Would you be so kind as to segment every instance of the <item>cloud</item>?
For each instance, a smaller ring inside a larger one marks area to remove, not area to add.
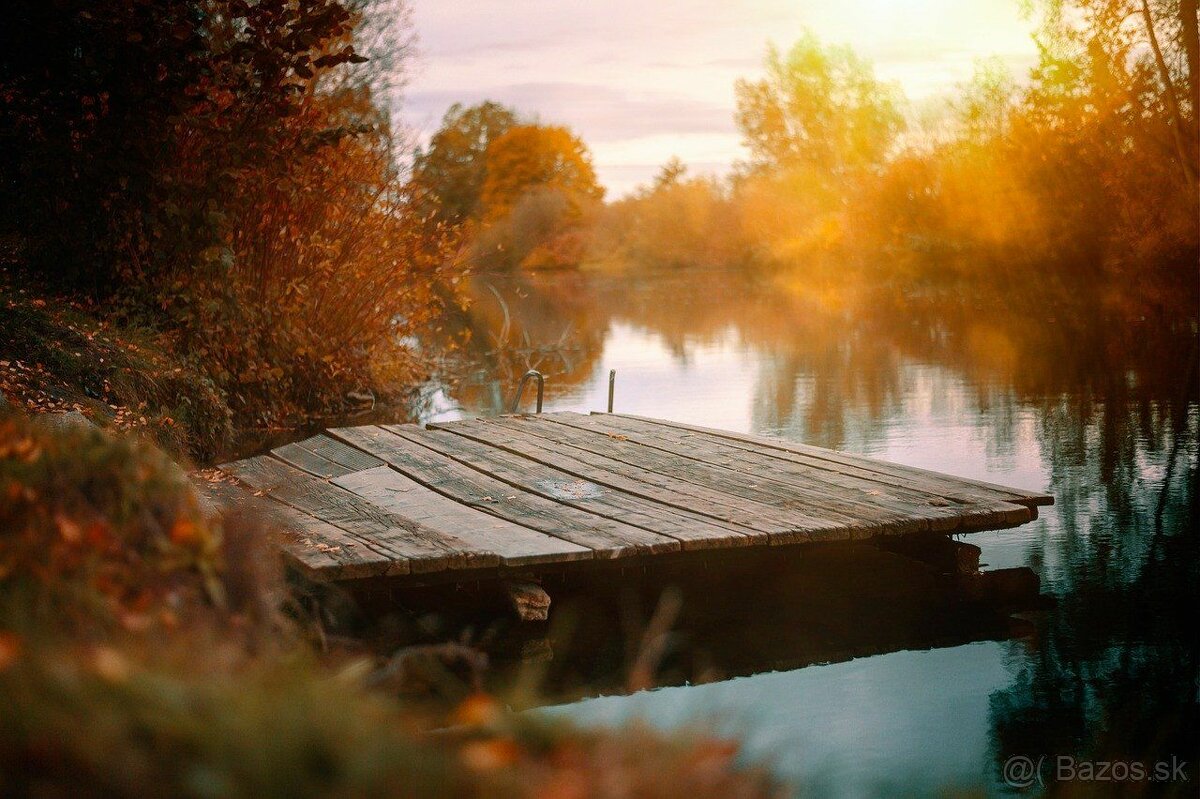
[[[1014,0],[837,0],[612,0],[600,4],[554,0],[413,0],[413,12],[424,55],[399,115],[421,135],[432,134],[449,104],[494,99],[547,122],[569,125],[595,150],[597,167],[614,197],[631,184],[649,179],[662,161],[674,152],[726,168],[741,155],[734,123],[734,83],[737,78],[758,76],[768,40],[785,49],[807,29],[827,43],[847,44],[874,62],[880,78],[899,81],[910,97],[919,102],[946,92],[970,78],[976,58],[996,54],[1020,71],[1037,55],[1028,33],[1035,23],[1022,18]]]
[[[512,106],[522,113],[549,124],[565,124],[580,133],[592,144],[660,134],[724,133],[733,130],[732,108],[728,105],[660,92],[632,92],[604,85],[563,82],[536,83],[532,82],[456,90],[416,91],[406,97],[406,106],[418,118],[441,113],[454,102],[472,104],[490,99]]]

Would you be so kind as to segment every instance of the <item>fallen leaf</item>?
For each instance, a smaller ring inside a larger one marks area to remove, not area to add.
[[[82,529],[79,524],[69,517],[61,513],[55,513],[55,521],[61,535],[64,540],[70,543],[77,543],[82,537]]]
[[[170,533],[170,537],[173,542],[177,544],[186,544],[191,543],[198,539],[199,535],[199,531],[197,527],[191,520],[184,518],[177,518],[172,527]]]

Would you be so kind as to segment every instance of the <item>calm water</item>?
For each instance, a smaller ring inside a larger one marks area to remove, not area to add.
[[[966,786],[1004,792],[1003,763],[1016,754],[1041,759],[1047,785],[1053,782],[1055,756],[1145,761],[1181,758],[1196,780],[1198,702],[1197,543],[1194,512],[1198,426],[1195,327],[1171,331],[1153,320],[1107,321],[1097,314],[1030,308],[1006,312],[1001,298],[951,303],[930,314],[913,298],[895,298],[854,316],[828,302],[801,301],[741,278],[705,273],[626,280],[573,274],[475,278],[475,303],[461,324],[471,335],[451,386],[430,391],[426,419],[506,411],[516,377],[529,367],[548,373],[547,410],[603,410],[609,369],[617,369],[616,410],[783,437],[961,475],[1051,492],[1058,502],[1026,527],[972,536],[988,567],[1031,566],[1057,601],[1053,609],[1033,616],[1034,635],[926,636],[890,636],[881,628],[874,654],[787,670],[769,656],[738,666],[736,678],[712,671],[713,681],[588,699],[548,709],[589,725],[639,718],[669,728],[704,722],[744,737],[749,756],[769,758],[788,779],[850,796],[902,787],[921,794]],[[782,613],[772,628],[770,603],[755,609],[755,635],[783,642],[812,633],[794,612]],[[739,648],[720,631],[706,644],[691,638],[679,648]],[[779,596],[796,588],[784,576]],[[871,618],[871,608],[847,610]]]

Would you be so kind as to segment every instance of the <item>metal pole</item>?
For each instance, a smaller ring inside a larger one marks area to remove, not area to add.
[[[607,410],[608,414],[613,412],[615,382],[616,369],[611,369],[609,373]]]
[[[542,412],[544,391],[544,376],[539,371],[531,369],[524,374],[520,379],[509,412],[515,415],[518,411],[524,387],[529,378],[534,378],[537,380],[537,395],[536,412],[540,414]]]

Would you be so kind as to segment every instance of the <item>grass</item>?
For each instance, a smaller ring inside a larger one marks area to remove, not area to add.
[[[782,790],[763,770],[737,766],[737,746],[698,733],[668,737],[637,727],[596,733],[505,711],[502,699],[476,692],[453,702],[422,701],[402,694],[384,678],[389,666],[373,657],[323,654],[311,644],[309,621],[285,581],[269,527],[243,513],[212,515],[204,510],[186,476],[163,452],[144,439],[89,428],[48,426],[12,411],[0,412],[0,708],[0,795],[79,796],[306,796],[687,797],[693,799],[779,795]]]

